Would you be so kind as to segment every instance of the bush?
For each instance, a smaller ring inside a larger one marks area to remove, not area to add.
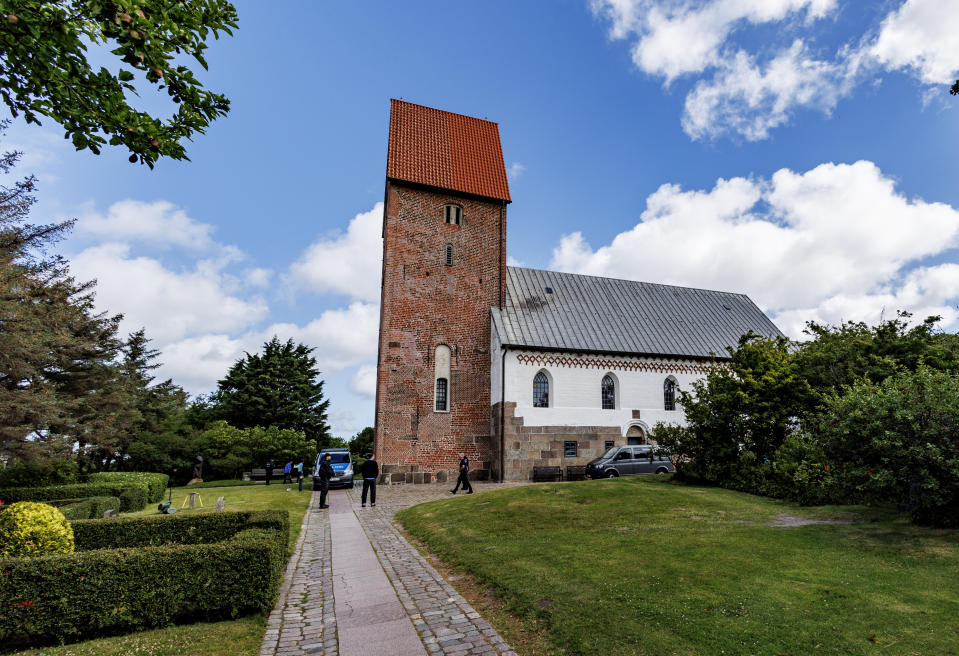
[[[37,486],[54,485],[78,482],[78,467],[75,459],[53,459],[42,462],[31,462],[21,461],[0,470],[0,487],[31,486]]]
[[[59,509],[69,521],[101,518],[106,510],[120,510],[121,501],[119,497],[104,496],[81,499],[77,499],[54,501],[49,503]]]
[[[0,558],[14,557],[39,556],[50,554],[68,554],[74,551],[74,534],[68,521],[58,509],[46,504],[30,502],[19,502],[13,504],[0,515]]]
[[[141,510],[146,507],[149,492],[146,484],[142,483],[118,482],[97,482],[26,488],[8,488],[0,489],[0,499],[7,503],[22,501],[45,501],[66,499],[85,498],[96,496],[118,496],[121,501],[121,511],[125,512]]]
[[[76,521],[73,525],[77,548],[82,551],[99,549],[176,544],[196,544],[217,542],[228,538],[243,528],[261,528],[275,530],[289,535],[289,515],[284,511],[244,511],[235,512],[159,515],[102,520]]]
[[[0,642],[6,646],[34,643],[59,642],[140,630],[182,622],[211,621],[271,610],[275,601],[285,561],[288,536],[288,513],[272,511],[265,512],[200,514],[189,517],[176,515],[134,519],[77,521],[78,531],[90,545],[118,536],[115,526],[125,527],[119,535],[130,543],[148,544],[159,536],[175,536],[192,526],[192,537],[223,535],[224,540],[207,544],[177,544],[80,551],[72,555],[9,559],[1,562],[4,575],[0,580]]]
[[[148,489],[147,503],[157,503],[161,501],[169,481],[168,474],[136,472],[102,472],[89,475],[86,481],[90,483],[98,483],[103,482],[110,483],[117,482],[136,483],[146,485]]]

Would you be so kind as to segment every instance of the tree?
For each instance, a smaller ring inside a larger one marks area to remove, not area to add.
[[[79,283],[70,276],[64,259],[47,255],[46,249],[72,227],[70,222],[37,226],[28,222],[35,182],[30,176],[9,187],[0,187],[0,447],[16,458],[39,458],[67,451],[77,442],[83,447],[93,435],[107,440],[123,423],[124,403],[113,363],[120,345],[115,334],[120,317],[94,313],[93,302],[93,283]],[[7,153],[0,158],[0,171],[8,173],[18,161],[19,153]]]
[[[188,160],[183,142],[204,131],[212,121],[230,111],[227,97],[205,90],[189,68],[180,63],[186,55],[207,69],[204,53],[209,35],[230,34],[237,25],[236,9],[226,0],[156,0],[150,3],[133,0],[3,0],[0,21],[0,96],[15,118],[22,113],[27,122],[40,124],[40,117],[47,116],[63,126],[77,150],[89,149],[98,155],[102,145],[127,146],[131,160],[153,166],[160,156]],[[165,91],[177,110],[165,120],[130,105],[129,98],[142,92],[145,82]],[[104,67],[95,70],[88,56],[88,52],[113,56],[114,73]]]
[[[949,92],[953,95],[959,95],[959,80],[957,80],[952,86]]]
[[[364,457],[373,452],[374,440],[374,429],[371,427],[366,427],[352,437],[348,444],[349,451],[355,456]]]
[[[236,428],[274,427],[302,432],[320,448],[327,446],[330,438],[327,417],[328,400],[323,398],[323,381],[318,378],[320,373],[316,368],[316,361],[312,354],[315,349],[294,343],[292,339],[282,344],[275,335],[271,340],[265,343],[262,355],[248,353],[231,367],[224,379],[220,380],[213,400],[217,416]]]

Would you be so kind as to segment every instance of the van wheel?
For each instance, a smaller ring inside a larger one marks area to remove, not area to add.
[[[655,473],[658,474],[664,474],[668,473],[668,469],[667,469],[663,467],[658,468]]]
[[[607,478],[615,478],[619,476],[618,472],[614,469],[611,469],[607,471]]]

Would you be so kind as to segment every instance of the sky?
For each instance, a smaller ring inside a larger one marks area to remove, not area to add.
[[[40,181],[34,223],[77,218],[77,227],[61,247],[78,279],[97,279],[97,308],[124,315],[122,331],[145,327],[164,363],[159,372],[195,395],[211,392],[232,363],[276,335],[315,347],[334,435],[347,438],[373,422],[381,252],[381,227],[390,97],[498,122],[513,201],[508,210],[508,258],[515,265],[746,293],[792,338],[802,339],[805,322],[879,321],[905,309],[920,318],[940,314],[944,331],[959,331],[959,186],[956,179],[959,100],[947,91],[959,75],[959,6],[955,0],[585,0],[450,2],[259,2],[237,1],[240,29],[211,45],[200,82],[232,99],[232,111],[188,145],[189,162],[161,161],[154,170],[128,163],[126,151],[76,152],[52,120],[39,127],[14,121],[1,146],[23,151],[19,174],[34,173]],[[142,106],[169,111],[148,89]]]

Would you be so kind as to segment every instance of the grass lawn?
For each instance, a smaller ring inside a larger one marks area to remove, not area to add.
[[[917,528],[900,516],[861,507],[806,508],[737,492],[673,484],[667,477],[646,476],[576,483],[536,485],[432,502],[402,511],[398,517],[407,530],[452,566],[492,588],[517,619],[515,624],[540,626],[550,654],[768,654],[772,655],[841,654],[959,654],[959,532]],[[838,518],[851,523],[780,527],[768,526],[781,514],[823,519]]]
[[[311,487],[309,482],[305,482],[303,491],[298,493],[296,484],[286,485],[275,481],[268,486],[263,483],[239,486],[198,488],[194,486],[173,488],[172,500],[179,513],[213,512],[217,498],[225,496],[225,510],[259,510],[272,509],[287,510],[290,514],[290,551],[294,547],[311,495]],[[199,493],[203,506],[191,510],[182,502],[192,492]],[[150,504],[144,510],[133,513],[122,513],[122,517],[150,515],[158,515],[157,504]],[[164,500],[170,497],[166,494]]]
[[[152,656],[172,656],[186,654],[193,656],[255,656],[259,651],[266,629],[265,617],[255,616],[228,621],[177,626],[114,637],[91,640],[64,646],[29,650],[16,652],[14,656],[122,656],[128,654],[148,654]],[[290,551],[295,544],[311,495],[309,483],[305,485],[303,492],[297,492],[297,487],[273,483],[269,486],[260,485],[200,489],[183,487],[173,489],[173,501],[179,512],[213,512],[217,497],[225,496],[226,510],[249,510],[272,509],[288,510],[290,514]],[[178,510],[185,496],[192,491],[200,492],[204,508]],[[121,517],[159,514],[155,504],[151,504],[145,510],[134,513],[123,513]]]

